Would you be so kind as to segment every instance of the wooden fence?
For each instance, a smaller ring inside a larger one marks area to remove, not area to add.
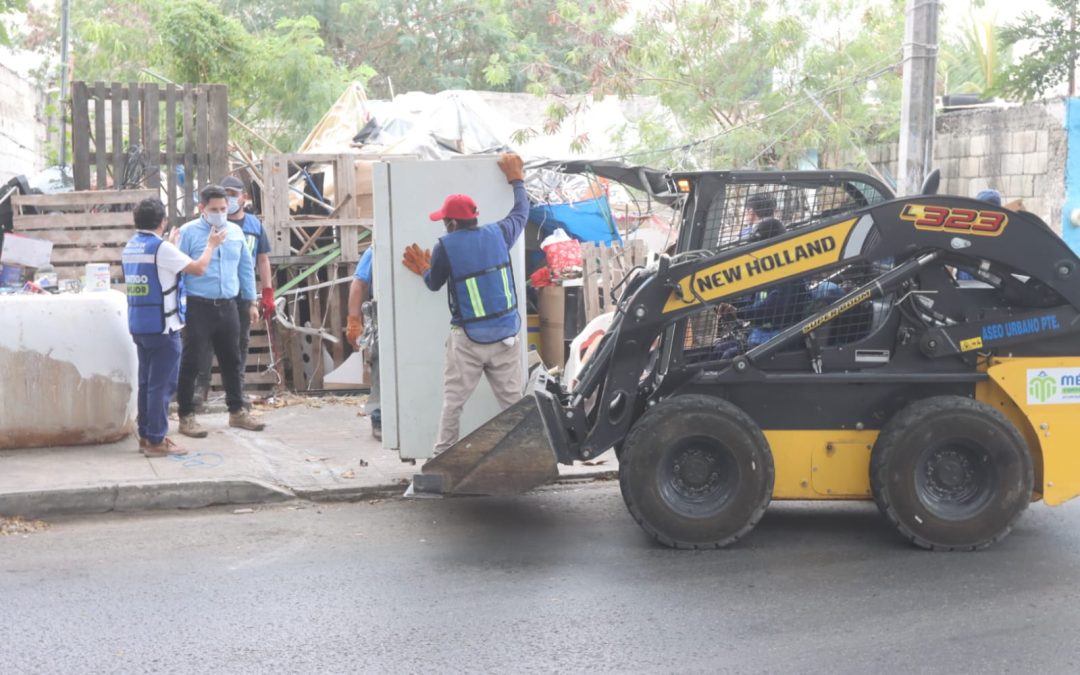
[[[132,210],[139,201],[157,195],[157,190],[85,191],[38,195],[13,195],[14,222],[14,232],[53,242],[51,262],[61,279],[78,279],[82,277],[86,263],[110,263],[112,281],[117,284],[122,284],[121,254],[126,243],[134,233]]]
[[[72,123],[73,175],[76,191],[119,189],[125,172],[141,179],[140,188],[163,189],[170,222],[175,225],[193,217],[196,192],[200,187],[220,180],[228,171],[228,89],[223,85],[159,85],[151,83],[89,83],[78,81],[72,84]],[[128,166],[128,156],[135,146],[141,147],[145,171]],[[183,167],[182,179],[175,169]]]
[[[600,315],[615,310],[615,302],[612,298],[612,289],[618,288],[630,271],[637,266],[644,266],[648,260],[644,241],[636,240],[628,243],[624,246],[614,243],[610,245],[591,242],[582,242],[584,301],[587,322]]]

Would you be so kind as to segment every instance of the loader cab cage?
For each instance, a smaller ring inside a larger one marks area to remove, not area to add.
[[[851,172],[806,171],[794,173],[731,171],[672,175],[674,184],[689,182],[689,197],[685,203],[678,252],[705,251],[713,253],[797,230],[827,218],[832,218],[891,199],[892,191],[867,175]],[[682,345],[685,366],[732,358],[780,329],[796,323],[893,267],[892,258],[868,264],[854,265],[785,282],[730,302],[738,312],[726,314],[714,305],[679,323],[674,343]],[[846,345],[871,334],[891,310],[892,297],[886,297],[858,308],[823,331],[821,337],[825,346]]]

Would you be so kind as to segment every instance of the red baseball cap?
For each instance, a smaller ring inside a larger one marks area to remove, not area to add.
[[[477,218],[478,213],[478,209],[476,204],[472,198],[466,195],[458,194],[446,197],[441,209],[433,212],[429,216],[432,221],[444,220],[445,219],[465,220]]]

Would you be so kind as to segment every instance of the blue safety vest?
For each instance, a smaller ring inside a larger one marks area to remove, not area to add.
[[[122,254],[122,260],[127,296],[129,333],[134,334],[162,334],[165,329],[167,316],[177,314],[182,324],[184,317],[182,274],[178,274],[176,283],[170,289],[163,289],[160,282],[157,265],[157,253],[163,240],[156,235],[139,231],[127,244]],[[166,313],[164,306],[165,295],[177,294],[177,309]]]
[[[520,330],[520,317],[517,310],[517,299],[509,251],[500,227],[493,224],[473,229],[458,230],[440,238],[450,264],[449,301],[454,323],[460,325],[472,341],[483,344],[494,343],[518,334]]]

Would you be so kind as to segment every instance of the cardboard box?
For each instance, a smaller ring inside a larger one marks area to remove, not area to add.
[[[3,238],[3,247],[0,253],[0,264],[15,265],[37,268],[50,263],[53,242],[46,240],[31,238],[7,232]]]

